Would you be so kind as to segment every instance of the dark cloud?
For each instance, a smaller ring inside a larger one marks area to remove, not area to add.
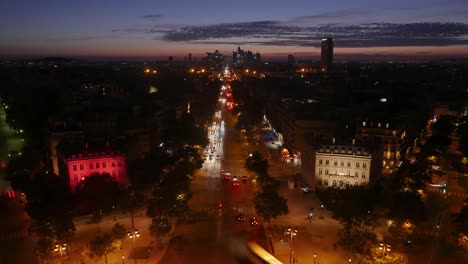
[[[358,16],[365,15],[369,13],[371,11],[365,10],[343,10],[339,11],[333,12],[328,12],[315,15],[306,16],[302,16],[294,18],[289,21],[294,23],[313,22],[317,21],[323,23],[324,20],[331,19],[340,19]]]
[[[301,27],[281,25],[279,22],[271,21],[258,21],[256,22],[232,23],[227,23],[204,26],[188,26],[180,28],[179,30],[168,32],[162,37],[163,40],[175,42],[186,41],[202,40],[214,38],[231,38],[235,37],[258,36],[266,37],[277,36],[283,34],[288,35],[292,33],[301,31]]]
[[[180,42],[220,44],[243,44],[231,39],[243,39],[245,44],[250,44],[288,46],[318,46],[321,38],[327,35],[333,36],[338,47],[370,47],[393,46],[442,46],[468,44],[468,25],[460,23],[409,23],[405,24],[387,23],[374,23],[355,25],[349,25],[333,24],[303,27],[299,26],[292,26],[276,21],[256,21],[258,22],[228,23],[200,26],[184,26],[177,29],[168,29],[156,26],[151,29],[144,30],[144,33],[157,34],[156,39],[172,42]]]
[[[150,14],[142,16],[142,18],[149,19],[158,19],[162,17],[162,15],[160,14]]]

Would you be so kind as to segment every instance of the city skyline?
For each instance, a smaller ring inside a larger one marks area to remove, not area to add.
[[[468,2],[459,0],[420,0],[409,2],[399,0],[389,3],[385,1],[348,1],[344,4],[337,1],[296,1],[292,3],[271,3],[264,1],[247,2],[241,1],[222,3],[215,1],[190,2],[178,1],[163,2],[139,1],[137,6],[130,1],[66,1],[42,3],[26,0],[0,3],[0,31],[0,58],[14,58],[56,56],[83,57],[159,57],[172,56],[182,58],[191,52],[195,58],[217,49],[228,54],[239,45],[244,49],[259,52],[266,58],[282,57],[286,58],[287,54],[294,54],[299,58],[320,57],[320,38],[331,35],[335,40],[335,53],[338,60],[362,56],[370,59],[374,57],[468,57]]]

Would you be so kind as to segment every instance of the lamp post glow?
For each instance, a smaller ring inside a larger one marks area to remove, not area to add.
[[[391,250],[391,246],[387,244],[381,243],[379,245],[379,250],[383,251],[382,252],[382,256],[385,256],[387,252],[390,252]]]
[[[297,235],[298,231],[296,227],[295,229],[288,228],[285,233],[290,236],[289,251],[290,258],[289,259],[289,263],[291,264],[292,262],[292,247],[293,237]]]
[[[317,255],[315,252],[313,256],[314,256],[314,264],[316,263],[316,259]]]
[[[136,237],[137,239],[140,235],[139,231],[135,229],[133,231],[129,231],[127,234],[130,239],[133,239],[133,243],[134,245],[133,249],[134,253],[134,263],[137,263],[136,254]]]
[[[321,214],[320,218],[323,219],[323,212],[324,206],[325,205],[321,204]]]
[[[54,250],[55,252],[59,252],[60,256],[60,259],[62,263],[63,252],[67,249],[67,244],[65,243],[61,244],[56,244]]]

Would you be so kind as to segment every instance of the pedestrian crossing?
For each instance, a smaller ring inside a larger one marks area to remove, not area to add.
[[[247,207],[235,207],[223,208],[222,211],[223,214],[234,214],[232,215],[239,214],[243,214],[247,216],[251,215],[255,215],[257,214],[255,209],[252,205]],[[191,208],[191,213],[196,215],[200,214],[201,215],[218,215],[219,213],[218,208],[214,207],[200,207],[196,208]]]
[[[222,159],[223,164],[245,164],[245,160],[241,159]]]

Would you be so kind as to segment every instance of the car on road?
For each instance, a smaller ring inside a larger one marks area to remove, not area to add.
[[[245,183],[247,182],[248,178],[246,175],[243,175],[242,178],[242,182]]]
[[[244,222],[246,219],[245,215],[241,214],[237,214],[239,215],[236,215],[236,221],[240,222]]]
[[[301,190],[303,193],[308,193],[313,192],[313,189],[311,187],[307,186],[303,186],[302,185]]]
[[[237,181],[233,181],[232,184],[233,187],[237,187],[241,184],[238,183],[240,182],[236,180]]]
[[[258,225],[258,221],[256,217],[252,217],[250,220],[250,225],[253,226],[257,226]]]
[[[226,180],[230,180],[231,178],[231,174],[229,173],[224,173],[222,174],[225,181]]]

